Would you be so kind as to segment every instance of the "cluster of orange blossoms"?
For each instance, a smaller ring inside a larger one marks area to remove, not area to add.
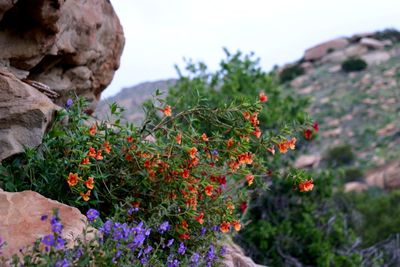
[[[289,140],[285,140],[277,144],[277,145],[279,149],[280,153],[284,154],[285,153],[289,150],[288,149],[294,150],[295,149],[295,145],[297,140],[296,138],[293,138]]]
[[[301,192],[305,192],[310,191],[312,190],[314,186],[313,181],[313,179],[310,179],[302,182],[298,185],[300,193]]]

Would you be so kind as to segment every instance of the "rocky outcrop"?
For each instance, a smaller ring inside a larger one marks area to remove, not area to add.
[[[55,112],[58,108],[50,99],[31,86],[21,81],[11,73],[4,69],[0,69],[0,161],[14,154],[20,153],[24,150],[24,146],[31,147],[37,146],[41,143],[43,135],[48,125],[51,121]]]
[[[305,51],[304,58],[304,60],[309,61],[313,61],[321,59],[323,57],[330,52],[332,52],[336,50],[341,49],[349,45],[349,41],[345,38],[336,38],[338,39],[331,40],[318,45],[311,48]]]
[[[19,252],[19,249],[32,245],[36,240],[45,236],[51,234],[51,227],[48,219],[45,221],[40,220],[42,215],[47,215],[50,219],[53,209],[58,209],[60,219],[63,225],[62,237],[72,244],[72,241],[81,236],[85,223],[86,217],[76,208],[71,207],[53,200],[48,199],[37,193],[32,191],[26,191],[14,193],[2,191],[0,188],[0,236],[7,244],[2,251],[4,257],[7,258],[12,255]]]
[[[297,158],[294,164],[294,167],[297,168],[313,168],[317,167],[321,160],[321,156],[319,155],[301,155],[301,156]]]
[[[56,100],[56,104],[64,104],[70,91],[76,91],[78,95],[83,96],[95,103],[100,97],[101,92],[111,81],[115,71],[119,66],[119,61],[124,44],[124,40],[122,28],[110,2],[106,0],[90,0],[86,1],[72,0],[43,0],[21,1],[0,0],[0,65],[7,68],[19,78],[26,78],[43,83],[59,93],[61,97]]]
[[[225,245],[227,249],[227,253],[224,257],[223,265],[227,267],[263,267],[263,265],[259,265],[255,263],[252,259],[244,255],[242,249],[231,240],[227,240]]]
[[[368,186],[372,186],[379,187],[385,189],[395,189],[400,188],[400,161],[393,161],[373,170],[365,174],[365,180]]]

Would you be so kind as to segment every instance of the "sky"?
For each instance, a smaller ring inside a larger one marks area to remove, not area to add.
[[[144,82],[177,77],[174,65],[185,67],[183,58],[204,62],[212,70],[216,70],[220,61],[224,58],[223,46],[233,53],[239,50],[245,53],[252,52],[261,59],[260,64],[267,72],[275,65],[281,65],[292,62],[302,57],[305,50],[324,41],[339,37],[389,28],[400,29],[400,0],[272,0],[114,0],[110,0],[124,29],[125,44],[120,67],[115,74],[112,82],[102,94],[102,98],[114,95],[124,88]]]

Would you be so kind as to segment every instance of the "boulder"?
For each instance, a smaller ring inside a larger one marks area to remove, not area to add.
[[[295,168],[312,168],[318,165],[321,160],[321,156],[319,155],[301,155],[301,156],[297,158],[294,164]]]
[[[365,37],[361,39],[359,43],[369,48],[376,49],[380,49],[384,47],[385,45],[384,43],[378,40],[371,38]]]
[[[361,58],[366,61],[368,65],[379,64],[388,61],[391,57],[390,53],[389,53],[385,51],[375,51],[375,52],[364,54]]]
[[[375,186],[386,189],[396,189],[400,188],[400,161],[398,160],[386,164],[366,173],[365,178],[366,183],[370,186]]]
[[[225,267],[263,267],[263,265],[259,265],[255,263],[254,262],[251,258],[247,257],[239,246],[235,244],[232,240],[229,240],[224,244],[227,249],[227,253],[225,254],[223,263]]]
[[[42,221],[40,216],[47,215],[50,219],[53,209],[58,209],[61,222],[64,227],[62,233],[62,237],[72,244],[72,241],[81,236],[85,223],[86,217],[77,209],[47,198],[33,191],[13,192],[7,192],[0,190],[0,236],[7,244],[2,251],[4,257],[7,258],[14,254],[18,253],[21,248],[23,249],[33,244],[36,240],[52,233],[49,219]]]
[[[345,183],[344,187],[344,191],[347,192],[362,192],[368,190],[368,185],[366,183],[354,181],[352,182]]]
[[[325,56],[331,50],[337,50],[342,49],[349,45],[349,41],[345,38],[336,38],[338,39],[331,40],[318,45],[308,49],[305,51],[304,58],[307,61],[313,61],[318,60]]]
[[[74,90],[80,95],[95,103],[99,100],[101,92],[111,81],[115,71],[119,66],[119,61],[124,43],[123,31],[118,19],[109,0],[92,0],[82,1],[78,0],[30,1],[20,1],[0,0],[0,64],[20,78],[26,78],[43,83],[62,95],[56,100],[56,104],[64,104],[70,93]]]
[[[0,161],[10,156],[24,151],[24,146],[29,147],[33,147],[37,146],[41,143],[43,135],[48,125],[52,120],[53,116],[58,108],[50,99],[35,88],[21,81],[11,73],[4,69],[0,69]]]

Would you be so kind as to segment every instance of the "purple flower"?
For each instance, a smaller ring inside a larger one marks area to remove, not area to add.
[[[197,266],[197,264],[199,261],[200,257],[199,253],[194,253],[191,257],[190,262],[194,264],[191,266]]]
[[[158,231],[161,235],[162,234],[170,229],[170,226],[168,221],[163,222],[160,226],[159,225]]]
[[[130,215],[131,215],[135,212],[139,211],[139,208],[130,208],[130,210],[129,208],[127,212],[129,216]]]
[[[111,232],[111,230],[113,226],[113,222],[111,220],[107,220],[104,224],[100,229],[100,232],[106,234],[110,234]]]
[[[47,220],[48,216],[49,215],[42,215],[41,217],[41,221],[43,221]]]
[[[207,253],[207,257],[208,261],[213,261],[215,257],[215,249],[213,245],[214,244],[211,244]]]
[[[60,237],[58,237],[56,241],[55,248],[56,250],[60,250],[64,248],[65,248],[65,240]]]
[[[65,105],[68,110],[72,105],[73,103],[73,100],[70,98],[69,98],[66,103],[66,105]]]
[[[92,208],[88,210],[86,215],[89,221],[92,222],[98,218],[99,217],[99,213],[96,209],[92,209]]]
[[[62,259],[64,260],[60,260],[55,263],[55,267],[68,267],[70,266],[68,260],[66,259]]]
[[[217,156],[219,153],[217,149],[215,149],[212,151],[212,155]]]
[[[171,245],[174,243],[174,239],[170,239],[167,243],[167,247],[173,246]]]
[[[54,246],[55,244],[55,242],[54,235],[47,235],[42,238],[42,243],[47,246]]]
[[[227,247],[226,246],[222,246],[220,250],[220,255],[222,256],[226,254],[227,252]]]
[[[62,225],[56,216],[52,216],[50,223],[51,223],[53,233],[60,234],[61,234],[62,229],[63,227]]]
[[[144,249],[144,254],[148,254],[154,249],[150,246],[148,246],[148,247]]]
[[[178,249],[178,253],[182,255],[185,254],[186,250],[186,248],[183,242],[181,242]]]
[[[206,226],[205,228],[204,226],[201,230],[201,231],[200,235],[203,236],[204,236],[207,230]]]
[[[83,255],[83,252],[82,248],[78,248],[75,252],[73,259],[73,260],[77,260],[78,259]]]

